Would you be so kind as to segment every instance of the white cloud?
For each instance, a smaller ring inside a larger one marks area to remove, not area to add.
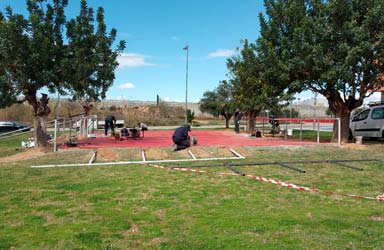
[[[179,41],[181,39],[177,36],[173,36],[169,39],[176,41]]]
[[[118,34],[121,36],[129,38],[133,38],[135,36],[133,34],[125,32],[119,32]]]
[[[117,59],[119,64],[119,68],[132,67],[155,66],[154,65],[156,64],[149,63],[145,61],[145,59],[150,57],[142,54],[132,53],[122,53]]]
[[[372,95],[364,100],[364,103],[375,102],[377,102],[381,100],[381,92],[374,92]]]
[[[167,96],[168,97],[161,98],[162,101],[167,102],[182,102],[178,99],[173,99]]]
[[[124,101],[128,99],[129,98],[127,98],[123,96],[110,96],[105,99],[107,100],[117,100]]]
[[[228,57],[234,55],[235,51],[234,50],[224,49],[219,49],[215,51],[208,54],[208,57],[211,58],[224,57]]]
[[[132,83],[126,83],[122,84],[121,83],[118,87],[117,85],[117,88],[122,89],[131,89],[135,88],[134,84]]]

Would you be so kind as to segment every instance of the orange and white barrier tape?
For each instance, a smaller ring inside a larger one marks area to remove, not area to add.
[[[326,191],[322,191],[318,189],[312,188],[307,187],[294,184],[293,183],[283,182],[279,180],[276,180],[259,176],[251,175],[245,175],[245,178],[246,177],[268,183],[278,185],[284,187],[300,190],[305,191],[316,193],[322,193],[330,195],[339,195],[349,197],[364,199],[374,200],[379,201],[383,201],[384,203],[384,194],[380,195],[379,194],[376,198],[350,194],[339,194],[332,192]],[[220,176],[242,176],[242,175],[234,173],[214,173],[206,171],[193,169],[189,168],[170,168],[158,165],[153,164],[149,164],[150,166],[158,168],[172,170],[188,172],[214,174]]]

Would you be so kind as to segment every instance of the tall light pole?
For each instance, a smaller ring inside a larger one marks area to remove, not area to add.
[[[189,46],[186,46],[182,49],[185,50],[186,50],[186,86],[185,103],[185,125],[188,124],[187,113],[187,107],[188,109],[187,103],[188,97],[187,99],[188,95],[188,58]]]

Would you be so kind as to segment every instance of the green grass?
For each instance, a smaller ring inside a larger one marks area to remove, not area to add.
[[[33,137],[33,132],[29,132],[31,133],[26,133],[21,135],[17,135],[9,138],[3,139],[0,140],[0,157],[3,157],[11,155],[18,153],[18,151],[16,151],[21,149],[21,143],[22,141],[26,141],[28,138]]]
[[[316,141],[317,139],[317,131],[309,130],[303,130],[301,136],[302,140]],[[330,142],[332,138],[332,132],[320,131],[319,132],[319,138],[321,142]],[[300,131],[298,130],[293,130],[293,138],[296,139],[300,139]]]
[[[220,177],[213,173],[231,171],[224,167],[201,168],[213,174],[199,174],[167,170],[138,165],[31,169],[29,165],[87,162],[89,158],[89,151],[62,151],[31,161],[0,164],[0,249],[28,250],[43,249],[239,249],[384,249],[383,223],[384,219],[384,203],[375,201],[345,197],[340,194],[355,194],[375,197],[384,192],[383,181],[383,162],[356,162],[347,164],[363,168],[365,171],[357,171],[330,164],[297,164],[293,166],[306,170],[305,175],[276,165],[235,167],[244,172],[334,192],[338,195],[329,195],[289,189],[243,177],[232,176]],[[341,159],[382,158],[384,147],[373,145],[361,150],[351,150],[329,146],[315,147],[243,147],[239,149],[248,157],[244,162],[316,160],[323,159]],[[119,154],[124,149],[112,149]],[[177,158],[177,151],[170,156]]]
[[[302,130],[301,133],[301,140],[305,141],[317,141],[317,131],[311,130]],[[320,142],[330,142],[332,138],[332,132],[323,131],[319,131],[319,136]],[[293,134],[291,138],[290,136],[289,139],[291,139],[300,140],[300,130],[293,130]],[[271,137],[271,131],[272,131],[270,127],[264,127],[264,132],[267,136],[269,134]],[[259,125],[258,124],[257,128],[259,131],[263,131],[263,127]],[[279,131],[275,130],[277,131],[274,131],[275,135],[273,136],[279,136]]]

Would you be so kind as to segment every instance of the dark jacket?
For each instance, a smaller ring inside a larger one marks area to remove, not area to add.
[[[234,115],[235,122],[236,121],[240,121],[243,115],[243,113],[239,111],[236,111]]]
[[[115,124],[116,120],[115,116],[112,115],[108,115],[107,117],[106,115],[105,122],[110,122],[108,123],[114,122]]]
[[[180,127],[176,129],[173,135],[174,138],[178,138],[185,139],[188,137],[188,132],[191,131],[189,126],[182,126],[184,127]]]

